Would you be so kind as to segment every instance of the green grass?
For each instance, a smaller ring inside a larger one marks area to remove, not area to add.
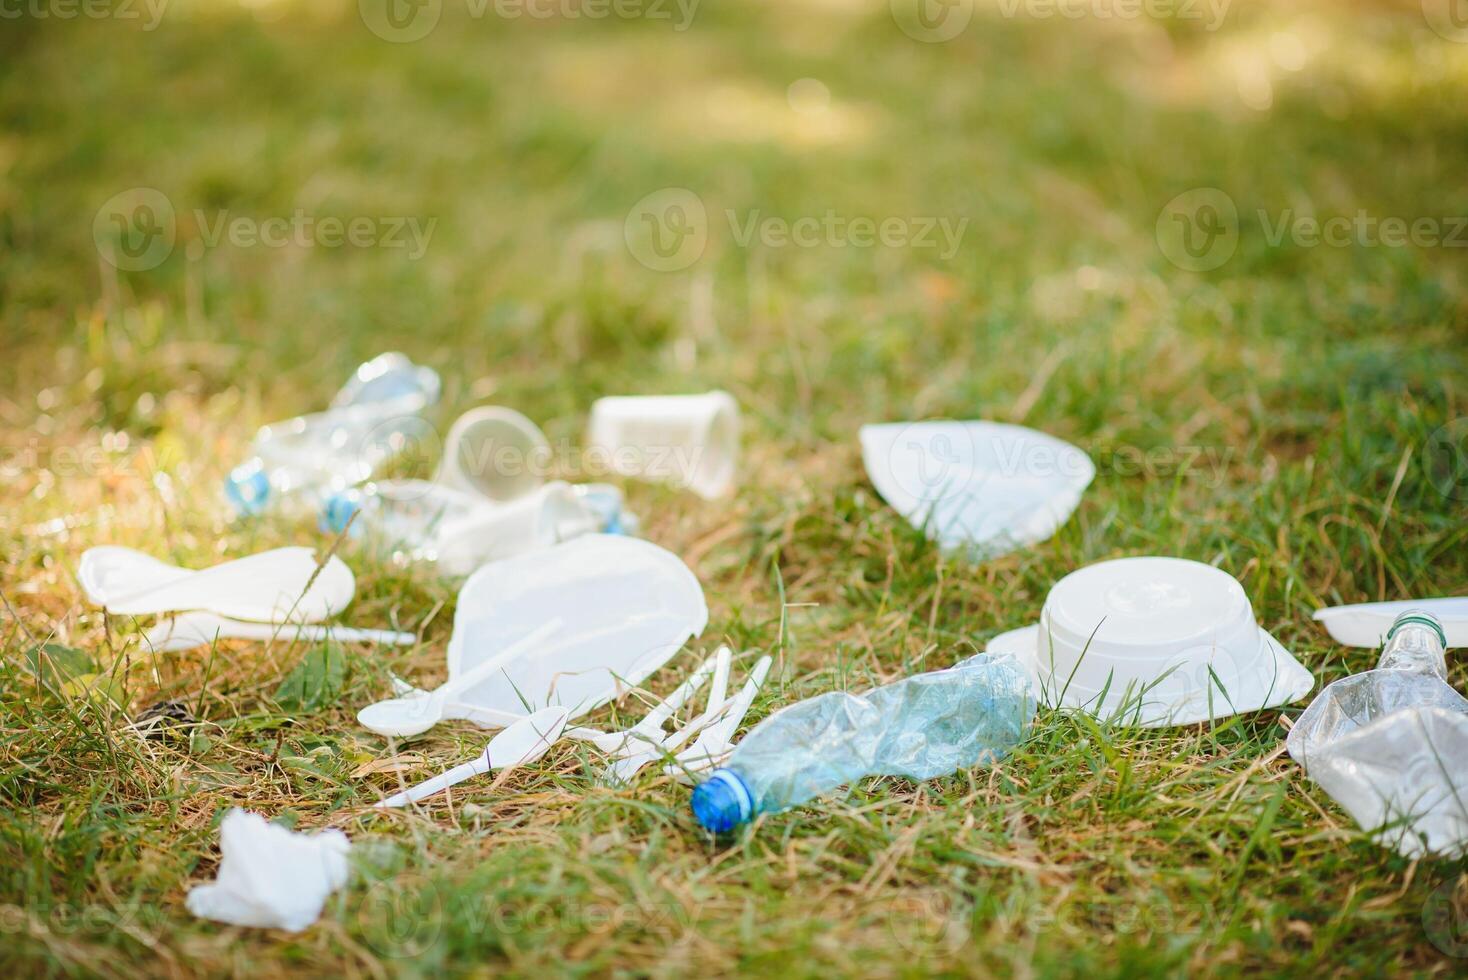
[[[1374,654],[1334,647],[1308,616],[1328,602],[1468,593],[1464,486],[1441,488],[1446,459],[1431,434],[1467,414],[1468,250],[1270,242],[1281,213],[1443,219],[1468,213],[1468,47],[1432,34],[1415,3],[1237,0],[1217,33],[1186,21],[1004,18],[990,2],[947,44],[911,41],[879,0],[705,3],[684,32],[665,21],[474,18],[452,0],[421,42],[390,45],[365,29],[352,2],[250,4],[175,0],[153,32],[120,20],[7,19],[0,29],[0,588],[15,612],[0,619],[0,964],[8,975],[627,973],[1153,975],[1463,973],[1423,929],[1424,904],[1467,881],[1463,861],[1412,864],[1372,845],[1281,751],[1297,706],[1180,730],[1134,731],[1041,711],[1030,741],[1003,765],[925,783],[875,779],[716,843],[695,830],[683,788],[649,772],[629,789],[596,787],[570,745],[494,788],[481,780],[420,816],[368,813],[381,792],[479,750],[483,732],[449,724],[405,746],[402,773],[355,774],[388,748],[352,718],[397,672],[425,683],[441,677],[454,586],[345,550],[360,583],[350,622],[421,631],[417,647],[379,654],[347,649],[343,672],[320,698],[281,684],[312,651],[278,642],[155,657],[138,648],[139,624],[87,606],[72,575],[84,548],[112,542],[197,565],[284,543],[330,544],[309,525],[232,519],[217,488],[258,424],[321,406],[358,360],[396,348],[440,369],[447,386],[436,424],[482,402],[514,405],[572,446],[597,395],[729,389],[748,426],[739,494],[714,505],[652,486],[628,487],[649,538],[686,557],[708,591],[712,621],[695,646],[778,656],[750,720],[807,695],[946,665],[1036,615],[1052,581],[1103,557],[1161,552],[1218,564],[1244,582],[1260,620],[1324,682],[1371,665]],[[930,417],[1018,420],[1079,443],[1101,470],[1077,514],[1051,542],[981,566],[942,556],[883,505],[863,475],[855,434],[860,422]],[[188,887],[214,875],[218,818],[231,805],[350,834],[364,856],[363,876],[297,937],[194,921],[182,904]],[[740,245],[724,213],[967,220],[959,249]],[[219,214],[258,220],[306,215],[436,221],[421,259],[392,248],[205,244]],[[635,202],[667,186],[693,190],[708,213],[708,248],[688,269],[658,273],[634,261],[622,228]],[[122,273],[100,259],[92,221],[105,200],[136,186],[161,191],[177,213],[177,244],[157,268]],[[1198,186],[1222,189],[1240,212],[1237,252],[1219,268],[1190,272],[1169,263],[1154,232],[1164,204]],[[40,683],[24,653],[41,638],[83,651],[122,707]],[[182,700],[201,721],[190,734],[143,742],[124,723],[163,698]],[[689,654],[649,685],[668,691]]]

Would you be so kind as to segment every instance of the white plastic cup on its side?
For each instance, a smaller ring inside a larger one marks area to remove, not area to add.
[[[538,426],[521,413],[501,406],[481,406],[461,415],[451,428],[445,441],[444,453],[435,481],[456,490],[477,495],[498,503],[506,503],[531,494],[543,485],[551,454],[548,441]]]
[[[468,516],[442,525],[437,534],[436,556],[441,570],[452,575],[467,575],[486,563],[544,548],[597,530],[601,521],[568,483],[557,481],[543,485],[526,495],[504,504],[485,506]]]
[[[624,476],[668,483],[688,489],[709,500],[728,494],[734,483],[738,458],[740,424],[737,402],[725,391],[712,391],[704,394],[669,396],[616,396],[599,399],[592,406],[588,438],[589,448],[605,455],[610,471]]]

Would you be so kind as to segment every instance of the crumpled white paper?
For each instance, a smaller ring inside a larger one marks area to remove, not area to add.
[[[348,881],[350,840],[340,831],[332,829],[312,834],[298,833],[267,821],[261,815],[234,808],[223,819],[220,830],[221,862],[215,883],[196,886],[187,895],[187,906],[194,915],[235,925],[301,931],[316,922],[329,895]]]

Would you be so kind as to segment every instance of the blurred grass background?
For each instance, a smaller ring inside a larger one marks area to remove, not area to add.
[[[1321,603],[1468,592],[1463,437],[1468,234],[1451,220],[1468,212],[1468,47],[1432,30],[1433,0],[1233,0],[1217,30],[1199,16],[1047,17],[997,0],[953,7],[971,20],[940,44],[910,37],[914,9],[877,0],[662,4],[663,16],[516,16],[451,0],[393,10],[440,17],[420,41],[385,41],[381,3],[174,0],[63,20],[57,1],[0,24],[0,560],[9,613],[0,712],[0,961],[19,974],[634,972],[1143,974],[1292,972],[1461,974],[1463,945],[1424,925],[1424,910],[1468,889],[1462,862],[1413,865],[1378,850],[1281,754],[1290,708],[1194,729],[1137,733],[1042,713],[1034,739],[1008,764],[919,786],[885,779],[767,822],[729,847],[701,838],[686,813],[686,790],[649,773],[627,790],[593,786],[575,748],[421,820],[362,814],[382,791],[478,749],[483,733],[450,725],[403,749],[397,773],[360,769],[389,748],[354,725],[354,708],[386,693],[388,668],[422,682],[438,676],[452,613],[453,585],[348,553],[360,583],[351,622],[421,631],[419,647],[377,655],[351,650],[326,699],[289,701],[281,681],[320,651],[242,644],[160,659],[137,650],[137,627],[86,607],[71,575],[82,549],[115,542],[195,565],[282,543],[329,544],[310,526],[232,519],[217,488],[259,424],[322,406],[359,360],[398,348],[444,374],[439,423],[480,402],[512,404],[573,445],[595,396],[727,388],[746,411],[746,452],[739,495],[716,505],[653,487],[628,488],[648,537],[686,557],[707,588],[714,619],[700,644],[780,656],[751,720],[793,699],[943,665],[1037,614],[1049,584],[1078,565],[1122,554],[1172,553],[1218,564],[1244,581],[1261,621],[1325,681],[1372,664],[1373,653],[1335,648],[1307,619]],[[977,416],[1037,425],[1091,451],[1102,472],[1076,516],[1053,542],[979,567],[940,555],[880,503],[862,473],[854,435],[861,421]],[[196,923],[182,906],[187,884],[213,876],[217,818],[231,802],[368,841],[374,868],[300,938]],[[965,222],[958,249],[740,244],[734,230],[755,215],[790,220],[826,216]],[[424,248],[209,243],[220,217],[257,222],[298,215],[432,228]],[[1194,188],[1217,188],[1238,206],[1238,249],[1218,269],[1179,269],[1156,231],[1167,203]],[[626,232],[640,200],[667,187],[690,190],[706,208],[707,248],[688,267],[664,273],[641,264]],[[1350,216],[1434,220],[1459,246],[1317,246],[1269,239],[1282,215]],[[175,245],[156,268],[119,271],[98,214],[135,187],[162,193],[175,215]],[[87,652],[116,684],[120,706],[41,695],[22,653],[45,637]],[[160,698],[183,699],[203,721],[190,738],[145,744],[117,726]]]

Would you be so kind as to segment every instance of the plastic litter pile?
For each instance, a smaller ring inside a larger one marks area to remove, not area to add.
[[[240,515],[317,515],[323,527],[398,561],[431,563],[441,574],[463,577],[446,654],[447,680],[427,691],[394,677],[392,696],[360,708],[359,724],[390,741],[413,738],[450,719],[497,730],[480,754],[378,801],[380,811],[415,806],[474,778],[534,764],[563,739],[581,744],[594,780],[621,786],[649,767],[694,788],[692,812],[700,825],[720,834],[874,775],[924,780],[997,761],[1021,745],[1039,704],[1111,723],[1155,727],[1193,724],[1290,704],[1310,693],[1315,679],[1258,621],[1241,584],[1224,570],[1181,558],[1146,556],[1103,561],[1074,571],[1052,585],[1037,622],[995,636],[983,654],[859,694],[831,692],[789,705],[735,739],[772,667],[762,656],[736,681],[731,648],[721,645],[661,700],[639,688],[704,632],[710,618],[702,586],[681,558],[639,537],[618,486],[549,480],[550,445],[536,423],[507,407],[483,406],[458,417],[432,480],[376,479],[383,467],[411,444],[441,391],[438,374],[392,352],[362,365],[325,411],[264,427],[226,484],[226,495]],[[1287,740],[1290,753],[1370,833],[1409,856],[1463,854],[1468,844],[1468,701],[1446,684],[1445,647],[1468,644],[1468,599],[1443,598],[1322,609],[1316,616],[1340,643],[1385,647],[1378,668],[1331,684],[1300,717]],[[1081,449],[1033,429],[984,421],[865,425],[859,434],[866,471],[884,501],[941,546],[983,560],[1053,536],[1075,511],[1096,470]],[[413,644],[414,634],[332,624],[353,600],[356,579],[340,557],[286,547],[191,571],[129,549],[104,545],[86,551],[77,573],[87,597],[113,614],[162,617],[142,635],[147,649],[166,653],[230,639]],[[303,930],[348,878],[349,842],[338,830],[302,835],[236,809],[223,818],[218,879],[188,893],[194,914],[240,925]],[[601,398],[591,408],[587,441],[615,474],[679,486],[710,500],[729,493],[738,476],[739,412],[732,396],[716,391],[698,395]],[[647,706],[640,720],[608,732],[581,721],[612,702],[623,711],[635,697]]]
[[[255,436],[251,457],[231,472],[226,484],[226,495],[241,514],[259,514],[269,508],[315,511],[330,494],[368,478],[387,462],[402,452],[420,426],[419,415],[438,400],[442,383],[435,371],[415,365],[401,353],[386,353],[360,366],[325,411],[264,426]]]

